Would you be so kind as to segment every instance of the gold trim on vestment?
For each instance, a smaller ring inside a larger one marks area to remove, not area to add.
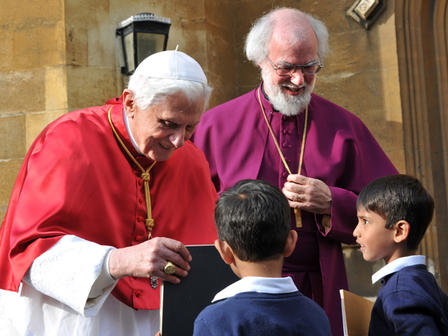
[[[145,197],[147,212],[147,217],[145,220],[145,225],[148,232],[148,239],[151,239],[151,235],[154,225],[154,221],[152,217],[151,208],[150,190],[149,186],[150,176],[149,172],[157,162],[155,161],[145,170],[128,149],[122,140],[115,128],[112,122],[111,118],[111,114],[112,106],[108,112],[108,117],[109,123],[116,138],[121,146],[125,151],[129,157],[138,167],[141,171],[141,177],[143,180],[145,192]]]

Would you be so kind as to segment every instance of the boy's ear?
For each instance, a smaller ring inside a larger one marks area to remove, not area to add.
[[[395,225],[393,231],[394,229],[394,242],[396,243],[400,243],[404,241],[408,238],[410,230],[410,225],[407,221],[403,220],[399,220]]]
[[[287,257],[291,255],[295,248],[297,242],[298,236],[297,232],[294,230],[290,230],[290,232],[289,232],[285,246],[284,252],[284,256]]]
[[[218,251],[221,257],[225,263],[231,265],[234,261],[234,256],[233,251],[226,241],[223,241],[219,239],[216,239],[214,243],[215,247]]]

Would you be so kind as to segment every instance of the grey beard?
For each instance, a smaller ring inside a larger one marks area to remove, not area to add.
[[[269,97],[269,99],[272,104],[274,108],[282,114],[288,116],[294,116],[300,114],[306,107],[309,103],[311,99],[311,94],[314,88],[314,84],[305,86],[305,92],[299,95],[295,96],[291,96],[283,94],[281,90],[281,86],[277,85],[272,85],[270,74],[262,70],[262,77],[264,82],[265,90]]]

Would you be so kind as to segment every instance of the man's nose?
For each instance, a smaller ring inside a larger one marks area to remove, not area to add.
[[[297,86],[301,86],[304,82],[304,75],[301,68],[299,67],[297,67],[293,72],[291,75],[290,79],[291,83],[292,83]]]
[[[179,148],[183,146],[185,141],[185,130],[183,129],[179,129],[175,131],[174,134],[170,135],[169,139],[172,144],[177,148]]]

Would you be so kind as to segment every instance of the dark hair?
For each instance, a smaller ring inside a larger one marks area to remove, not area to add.
[[[266,182],[259,180],[242,180],[221,194],[217,202],[215,212],[215,221],[219,238],[227,242],[239,259],[246,261],[259,261],[272,259],[283,254],[290,228],[290,208],[286,198],[278,188]]]
[[[407,248],[412,251],[416,250],[426,230],[432,219],[434,207],[434,201],[431,195],[425,189],[418,179],[408,175],[401,174],[388,176],[376,179],[365,187],[358,196],[357,203],[357,208],[361,207],[378,214],[386,220],[386,228],[391,230],[399,220],[404,220],[408,222],[410,226],[410,231],[407,240]]]

